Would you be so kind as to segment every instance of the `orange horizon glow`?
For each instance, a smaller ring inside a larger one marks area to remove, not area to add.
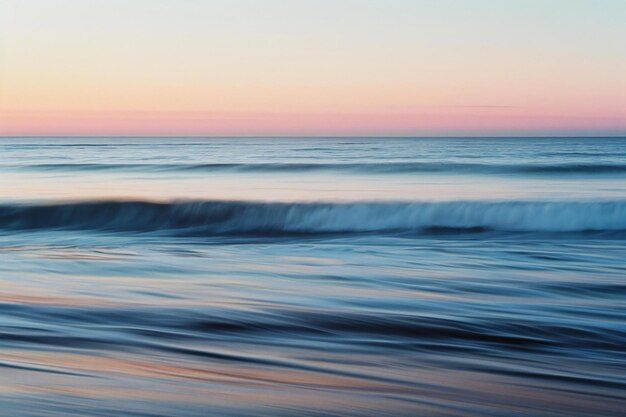
[[[270,113],[134,112],[0,112],[2,123],[1,136],[349,136],[353,135],[366,136],[507,136],[588,135],[597,133],[601,136],[619,136],[626,133],[626,119],[618,116],[593,116],[581,115],[567,116],[535,114],[530,116],[522,111],[505,111],[495,117],[489,109],[469,111],[447,112],[424,114],[386,114],[380,113],[360,114]]]

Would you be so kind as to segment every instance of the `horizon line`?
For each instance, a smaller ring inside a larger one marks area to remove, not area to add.
[[[475,139],[488,138],[499,139],[534,138],[538,139],[583,138],[595,139],[612,138],[626,138],[626,131],[625,133],[614,135],[587,135],[583,134],[561,135],[452,135],[352,135],[267,135],[116,135],[27,135],[0,135],[0,139],[39,138],[203,138],[207,139],[216,138],[239,138],[260,139],[283,138],[313,139],[318,138],[361,138],[382,139],[386,138],[397,139]]]

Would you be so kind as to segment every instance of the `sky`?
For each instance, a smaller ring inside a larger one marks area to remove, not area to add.
[[[626,0],[0,0],[0,136],[122,135],[159,136],[507,136],[626,135]]]

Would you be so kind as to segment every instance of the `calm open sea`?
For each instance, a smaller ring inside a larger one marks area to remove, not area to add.
[[[0,413],[9,416],[533,416],[624,416],[626,388],[626,138],[499,139],[287,138],[275,139],[129,138],[2,138],[0,148]]]

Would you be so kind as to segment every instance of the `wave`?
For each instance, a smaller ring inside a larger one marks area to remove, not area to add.
[[[366,202],[344,203],[294,203],[227,201],[178,201],[163,203],[140,201],[110,201],[80,202],[34,205],[0,205],[0,230],[93,230],[100,231],[161,233],[175,235],[260,235],[277,236],[295,234],[368,233],[388,234],[393,233],[475,232],[484,231],[519,232],[597,232],[626,231],[626,200],[620,201],[578,202],[562,201],[542,202],[508,201],[496,202],[474,201],[434,202]]]
[[[206,342],[222,339],[229,336],[243,336],[256,341],[265,336],[280,342],[280,334],[288,337],[315,338],[319,335],[332,339],[369,335],[372,345],[382,338],[387,340],[386,347],[439,351],[453,349],[471,351],[486,345],[496,344],[504,352],[518,351],[533,352],[555,348],[569,349],[583,346],[589,349],[602,349],[604,355],[623,353],[626,340],[626,330],[607,327],[588,321],[574,329],[562,323],[521,318],[460,319],[419,316],[389,312],[382,314],[372,311],[346,311],[341,309],[325,312],[304,308],[300,309],[268,308],[265,312],[257,311],[251,312],[222,309],[212,309],[204,314],[197,310],[172,309],[165,306],[136,308],[119,306],[67,306],[50,304],[4,303],[0,305],[0,312],[7,316],[25,316],[43,322],[50,322],[52,316],[58,328],[78,326],[85,329],[81,337],[33,332],[26,328],[19,328],[3,334],[3,342],[60,347],[70,346],[118,348],[121,340],[125,346],[160,348],[170,350],[162,341],[176,342],[180,340]],[[123,339],[104,332],[88,332],[92,325],[106,323],[107,328],[126,335]],[[179,350],[174,353],[193,354],[201,350]],[[240,355],[239,360],[252,362]]]
[[[421,173],[458,173],[481,174],[550,174],[571,175],[612,174],[626,173],[626,164],[607,163],[597,164],[573,163],[551,164],[487,164],[465,163],[417,162],[381,162],[379,163],[218,163],[196,164],[153,164],[145,163],[123,164],[69,163],[51,164],[39,164],[13,167],[19,169],[44,171],[117,171],[164,172],[249,172],[253,173],[308,172],[341,172],[363,174],[398,174]]]

